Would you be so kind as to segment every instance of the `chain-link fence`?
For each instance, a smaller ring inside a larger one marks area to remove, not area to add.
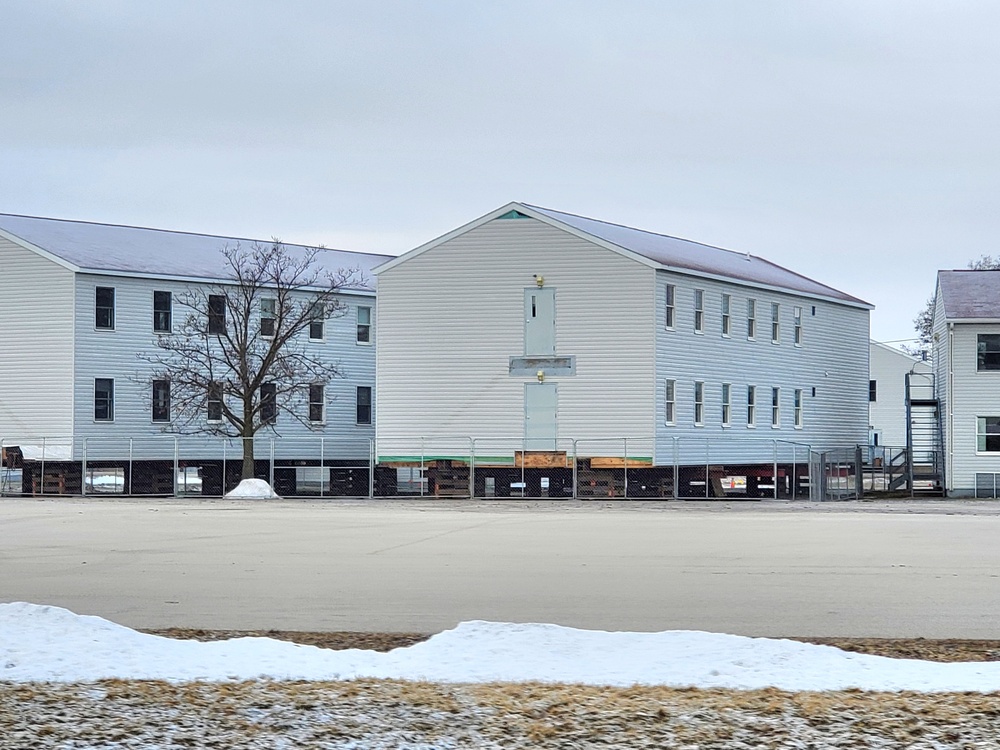
[[[4,459],[0,479],[0,494],[41,494],[221,497],[235,488],[245,474],[264,479],[283,497],[368,497],[421,496],[441,498],[632,499],[838,499],[862,491],[857,448],[818,452],[808,445],[775,439],[623,438],[557,439],[541,445],[521,439],[460,436],[444,437],[380,438],[377,446],[370,439],[259,436],[252,439],[161,435],[149,437],[4,439]]]

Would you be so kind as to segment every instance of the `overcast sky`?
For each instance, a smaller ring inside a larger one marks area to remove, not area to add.
[[[398,255],[514,199],[759,255],[874,303],[871,334],[880,341],[913,337],[912,319],[932,291],[936,268],[958,268],[982,254],[995,254],[1000,218],[1000,2],[872,0],[816,2],[618,0],[273,2],[0,0],[0,211],[317,244]]]

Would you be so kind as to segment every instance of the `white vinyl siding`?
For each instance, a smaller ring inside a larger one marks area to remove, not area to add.
[[[551,378],[558,383],[558,436],[591,437],[653,436],[662,396],[654,378],[654,328],[664,330],[662,298],[653,269],[534,219],[493,220],[415,256],[378,275],[378,397],[375,404],[379,455],[399,455],[420,445],[415,438],[441,436],[436,445],[444,445],[444,436],[467,435],[519,439],[524,435],[524,377],[510,376],[508,358],[524,354],[524,291],[541,275],[545,288],[555,289],[556,355],[576,357],[576,375]],[[608,383],[628,384],[609,397]]]
[[[73,345],[75,288],[73,272],[0,236],[0,374],[0,440],[7,441],[46,436],[70,437],[74,428]],[[94,285],[91,285],[86,300],[86,323],[92,332],[94,322]],[[87,398],[87,409],[92,408],[92,401]]]

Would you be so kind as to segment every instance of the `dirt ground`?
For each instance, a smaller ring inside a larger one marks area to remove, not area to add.
[[[939,662],[982,661],[1000,661],[1000,641],[992,640],[903,638],[896,639],[878,638],[792,638],[792,640],[836,647],[847,651],[898,658],[920,659]],[[243,637],[266,637],[337,650],[346,649],[361,649],[383,651],[409,646],[429,638],[428,634],[408,633],[323,632],[284,631],[273,630],[261,631],[240,631],[172,628],[142,631],[152,634],[179,639],[206,641]]]

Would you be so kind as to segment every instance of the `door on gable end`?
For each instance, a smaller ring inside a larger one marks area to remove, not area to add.
[[[557,423],[557,406],[558,402],[557,387],[556,383],[525,383],[525,451],[556,451]]]
[[[524,355],[555,355],[555,288],[530,288],[524,290],[525,321],[524,336]]]

